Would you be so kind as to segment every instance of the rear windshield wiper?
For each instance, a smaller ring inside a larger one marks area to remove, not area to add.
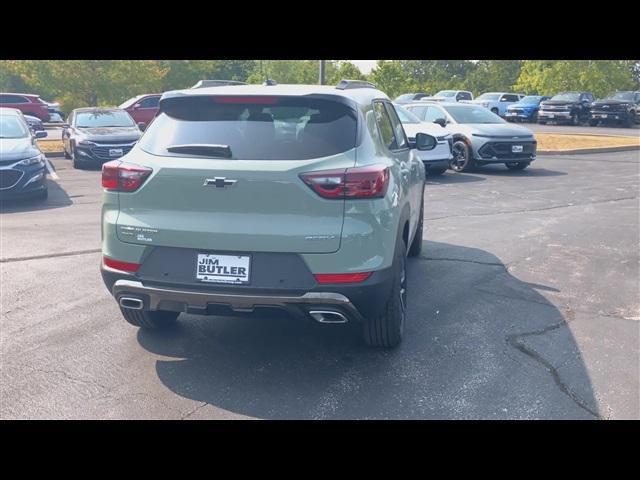
[[[182,153],[194,155],[207,156],[222,158],[232,158],[232,153],[229,145],[213,144],[182,144],[180,145],[173,145],[166,147],[167,151],[174,153]]]

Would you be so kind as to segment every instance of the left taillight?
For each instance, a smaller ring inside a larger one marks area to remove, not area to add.
[[[102,186],[106,189],[112,191],[133,192],[139,188],[149,176],[152,172],[151,168],[120,161],[110,161],[102,165]]]
[[[328,199],[380,198],[385,196],[389,182],[389,167],[373,164],[372,166],[350,168],[338,170],[332,170],[309,172],[300,174],[300,178],[319,195]]]
[[[134,273],[138,271],[141,265],[137,263],[126,262],[118,260],[105,256],[103,256],[103,262],[105,266],[118,270],[131,273]]]

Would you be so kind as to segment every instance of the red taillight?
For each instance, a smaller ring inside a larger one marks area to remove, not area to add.
[[[103,255],[103,262],[105,266],[118,270],[132,273],[137,272],[141,265],[136,263],[125,262],[113,259]]]
[[[336,199],[355,198],[377,198],[385,196],[389,182],[389,168],[381,165],[374,165],[364,167],[348,168],[344,170],[332,170],[304,173],[300,175],[301,179],[317,193],[324,198]]]
[[[357,283],[361,282],[365,280],[371,276],[372,272],[360,272],[358,273],[351,273],[329,274],[315,274],[314,276],[317,282],[321,284],[344,283]]]
[[[143,184],[146,179],[152,172],[151,168],[141,166],[115,160],[103,164],[102,169],[102,185],[105,189],[117,191],[130,192],[137,190]]]
[[[273,96],[214,96],[212,100],[216,103],[229,104],[274,104],[278,102],[278,98]]]

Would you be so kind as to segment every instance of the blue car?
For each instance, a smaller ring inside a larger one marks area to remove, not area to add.
[[[524,121],[536,123],[540,104],[543,101],[551,98],[548,96],[530,95],[524,97],[518,102],[508,106],[505,115],[505,119],[510,122],[519,121]]]
[[[27,197],[35,197],[41,200],[47,199],[46,166],[45,156],[36,144],[35,139],[46,137],[47,133],[43,131],[32,132],[27,124],[21,111],[11,108],[0,108],[0,199]]]

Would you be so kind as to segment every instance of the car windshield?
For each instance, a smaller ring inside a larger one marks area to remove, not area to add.
[[[401,101],[408,100],[412,100],[414,96],[414,94],[404,94],[395,98],[395,101]]]
[[[29,136],[29,129],[17,115],[0,115],[0,138],[7,139],[24,138]]]
[[[454,106],[443,107],[452,116],[457,123],[464,124],[496,124],[505,123],[505,121],[497,115],[485,108],[480,106],[469,106],[458,105]]]
[[[524,96],[519,102],[523,104],[538,104],[541,100],[541,96]]]
[[[76,126],[79,128],[114,127],[132,127],[135,125],[131,117],[125,111],[90,111],[86,112],[76,112]]]
[[[357,113],[351,107],[337,101],[297,97],[264,96],[260,97],[195,96],[184,98],[171,98],[164,100],[161,113],[150,125],[140,143],[141,149],[157,155],[172,156],[183,156],[188,153],[215,158],[227,158],[245,160],[301,160],[325,157],[342,153],[355,148],[357,135]]]
[[[580,96],[578,93],[569,92],[567,93],[561,93],[556,95],[551,98],[551,100],[576,102],[578,101]]]
[[[441,91],[436,94],[435,96],[438,97],[452,97],[456,95],[456,91],[452,91],[446,90],[445,91]]]
[[[415,115],[408,110],[401,106],[393,104],[395,109],[402,124],[417,124],[421,123],[420,118]]]
[[[606,99],[616,100],[629,101],[634,101],[634,92],[630,91],[627,91],[623,92],[616,92],[611,94],[606,97]]]
[[[499,93],[485,93],[476,98],[478,99],[476,100],[497,100],[500,98],[501,94]]]

